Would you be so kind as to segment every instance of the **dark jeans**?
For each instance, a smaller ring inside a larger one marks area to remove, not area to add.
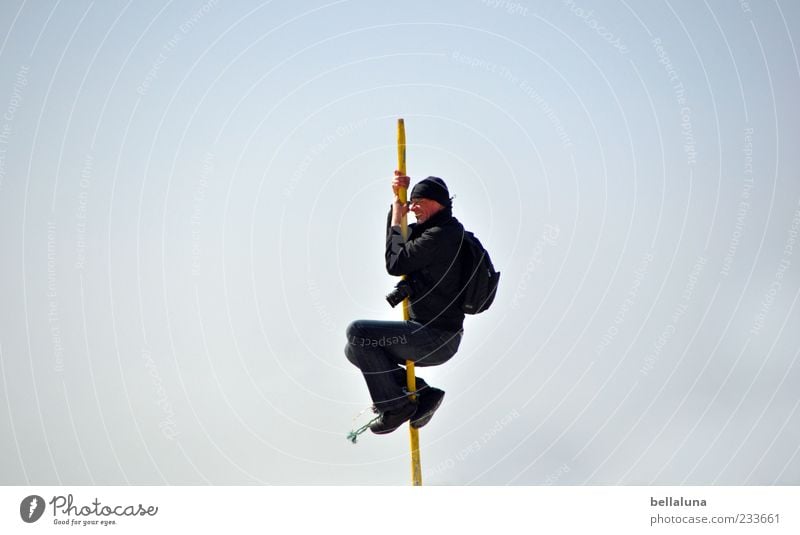
[[[458,349],[464,331],[452,332],[431,328],[414,321],[394,321],[356,320],[347,327],[347,344],[344,350],[348,360],[362,371],[374,404],[378,410],[383,411],[402,406],[406,401],[406,371],[403,366],[407,360],[415,361],[415,366],[421,367],[439,365],[450,359]],[[416,377],[416,389],[421,394],[428,385],[422,378]]]

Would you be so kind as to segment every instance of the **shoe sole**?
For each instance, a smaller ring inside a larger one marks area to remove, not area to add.
[[[410,412],[412,413],[403,421],[395,427],[386,429],[378,430],[373,429],[375,428],[370,427],[370,429],[374,434],[378,435],[382,435],[392,433],[404,424],[409,421],[412,416],[413,418],[414,412]]]
[[[424,414],[419,418],[412,420],[410,424],[413,429],[419,429],[425,426],[432,418],[437,409],[439,408],[444,398],[443,394],[437,402],[429,411]]]
[[[369,429],[371,430],[373,434],[379,435],[383,435],[388,434],[393,432],[403,425],[404,424],[400,424],[400,425],[394,428],[383,430],[377,431],[371,428]]]

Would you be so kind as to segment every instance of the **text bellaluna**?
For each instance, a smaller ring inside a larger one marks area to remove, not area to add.
[[[659,499],[651,496],[651,506],[654,507],[658,506],[663,507],[706,507],[706,499],[697,499],[682,497],[668,497],[670,496]]]

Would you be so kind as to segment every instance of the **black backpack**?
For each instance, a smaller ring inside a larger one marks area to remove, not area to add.
[[[461,245],[462,287],[461,294],[462,298],[461,309],[465,314],[478,314],[488,309],[494,300],[500,277],[500,273],[495,271],[489,255],[480,242],[470,231],[464,231],[464,238]]]

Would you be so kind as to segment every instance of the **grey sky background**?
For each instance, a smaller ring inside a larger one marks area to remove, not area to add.
[[[369,399],[362,377],[344,358],[344,328],[353,318],[398,319],[383,298],[394,283],[383,267],[384,227],[395,165],[395,119],[406,118],[410,176],[441,175],[456,196],[454,213],[485,242],[503,279],[492,310],[466,320],[464,341],[456,358],[421,375],[448,393],[436,418],[420,433],[425,484],[724,484],[800,484],[800,311],[800,150],[799,4],[790,1],[514,2],[503,0],[428,2],[209,2],[6,2],[0,26],[0,404],[0,484],[408,484],[410,474],[407,431],[348,443],[345,437]]]

